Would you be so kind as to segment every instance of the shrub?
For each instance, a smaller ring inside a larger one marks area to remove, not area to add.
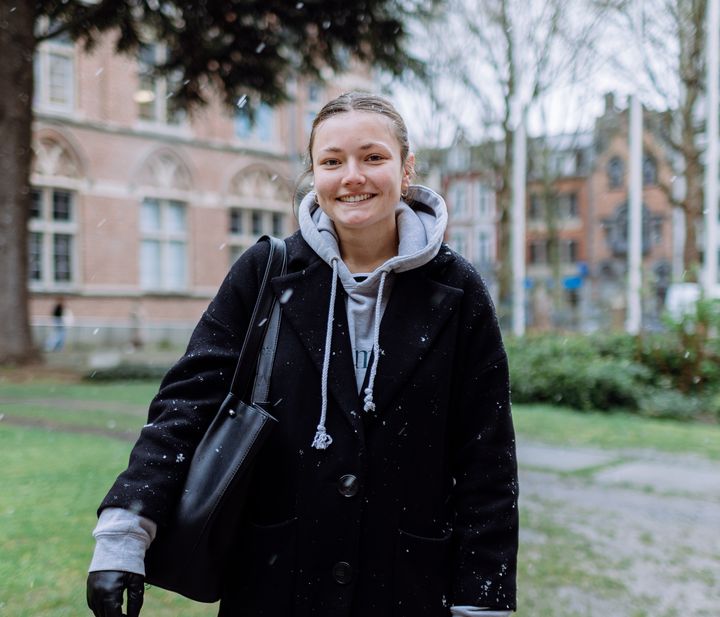
[[[631,361],[602,356],[586,337],[576,336],[570,337],[542,336],[508,341],[513,400],[517,402],[547,402],[564,405],[583,410],[597,409],[606,410],[619,407],[637,408],[646,385],[651,380],[651,373],[644,367]]]
[[[660,418],[685,419],[686,420],[697,418],[704,414],[704,407],[703,402],[699,397],[686,395],[677,390],[669,389],[656,389],[646,393],[640,403],[639,410],[640,414],[651,417]]]

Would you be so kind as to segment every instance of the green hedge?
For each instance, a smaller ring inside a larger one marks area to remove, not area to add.
[[[651,417],[720,422],[720,352],[716,330],[711,326],[686,321],[683,325],[670,323],[667,332],[631,336],[626,334],[580,335],[551,334],[530,336],[506,341],[510,364],[513,400],[520,403],[543,402],[563,405],[580,410],[609,410],[620,408]]]
[[[651,378],[651,373],[646,367],[626,359],[608,357],[595,348],[587,337],[544,336],[540,337],[526,337],[520,340],[511,339],[507,343],[510,365],[513,400],[517,402],[545,402],[564,405],[582,410],[607,410],[615,408],[638,408],[641,400],[642,392]]]

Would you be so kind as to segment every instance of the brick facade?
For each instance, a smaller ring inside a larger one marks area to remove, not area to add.
[[[322,104],[345,88],[370,86],[365,76],[345,77],[328,90],[300,80],[290,86],[295,101],[275,110],[263,109],[262,123],[253,126],[241,115],[248,102],[238,100],[238,110],[228,110],[215,101],[177,122],[173,120],[171,83],[156,79],[148,92],[136,59],[115,54],[110,36],[89,55],[68,42],[63,49],[64,92],[52,84],[38,82],[33,132],[35,159],[32,177],[34,211],[31,220],[31,320],[40,338],[51,322],[50,311],[59,296],[72,315],[74,342],[91,344],[96,340],[124,343],[140,322],[147,340],[166,337],[168,330],[178,331],[177,340],[185,339],[237,255],[263,233],[287,235],[297,227],[292,210],[293,192],[300,172],[309,123]],[[38,55],[50,53],[47,46]]]

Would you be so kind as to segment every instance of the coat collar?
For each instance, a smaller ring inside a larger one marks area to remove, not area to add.
[[[374,386],[376,413],[381,417],[389,412],[391,404],[412,373],[416,365],[425,359],[446,323],[458,310],[463,291],[434,280],[431,276],[455,258],[443,247],[438,255],[427,265],[415,270],[396,275],[391,295],[380,326],[380,347],[382,351]],[[276,296],[284,301],[282,305],[283,316],[294,330],[317,370],[317,374],[310,378],[321,379],[332,274],[330,267],[316,256],[302,240],[300,250],[290,262],[291,273],[274,279],[272,283]],[[345,293],[339,284],[334,316],[328,391],[360,439],[364,439],[363,406],[356,384],[345,304]],[[294,244],[291,239],[289,246],[291,252]]]

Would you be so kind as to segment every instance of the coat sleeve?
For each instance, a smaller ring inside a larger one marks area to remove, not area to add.
[[[514,432],[511,416],[508,364],[492,302],[479,276],[475,274],[465,288],[454,378],[455,406],[456,412],[452,434],[452,471],[454,480],[453,501],[455,516],[453,536],[452,601],[454,605],[482,606],[494,610],[514,610],[516,606],[516,570],[518,539],[517,470]]]
[[[268,243],[259,243],[248,250],[233,266],[194,330],[185,353],[163,378],[158,392],[149,406],[148,420],[131,452],[128,467],[120,474],[99,508],[99,512],[108,507],[124,508],[162,525],[166,522],[178,499],[194,450],[228,392],[249,320],[257,297],[260,275],[267,259]]]

